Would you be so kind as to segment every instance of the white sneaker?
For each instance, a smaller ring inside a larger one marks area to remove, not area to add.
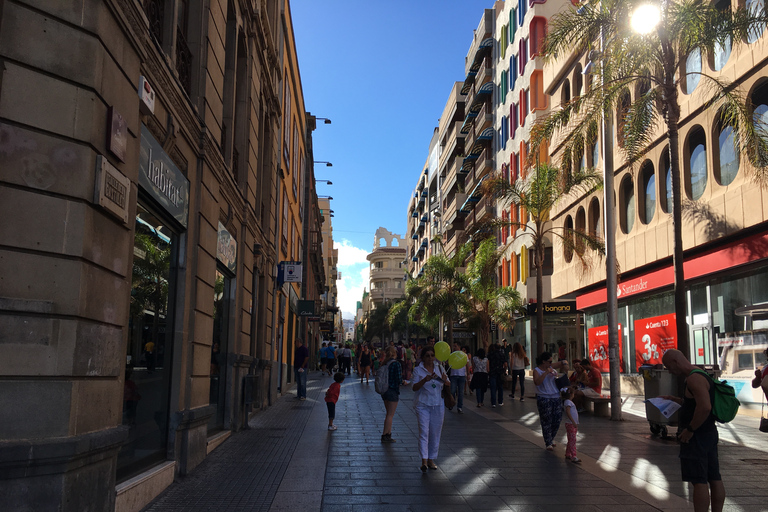
[[[575,456],[571,458],[571,461],[578,464],[582,462],[578,457]]]
[[[337,430],[337,426],[333,425],[329,426],[328,425],[328,429],[329,431],[333,431]]]

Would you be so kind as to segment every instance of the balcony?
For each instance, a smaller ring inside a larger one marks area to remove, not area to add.
[[[490,55],[482,59],[480,67],[477,72],[475,78],[475,82],[474,87],[476,88],[483,85],[487,82],[492,79],[492,69],[493,71],[492,61]]]
[[[493,112],[490,100],[482,103],[482,106],[476,118],[473,126],[475,138],[479,138],[483,131],[487,128],[491,127],[493,122]]]

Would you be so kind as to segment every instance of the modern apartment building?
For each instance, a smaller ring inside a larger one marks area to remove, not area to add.
[[[0,142],[0,207],[4,221],[0,233],[0,388],[5,410],[0,426],[0,494],[8,510],[139,510],[179,475],[188,474],[233,431],[244,427],[252,413],[271,404],[290,376],[291,333],[300,326],[292,306],[300,285],[276,283],[278,264],[302,258],[302,204],[308,131],[288,1],[87,0],[76,2],[4,2],[0,4]]]
[[[542,2],[519,1],[496,2],[495,49],[495,71],[494,80],[497,86],[497,95],[495,99],[495,129],[496,171],[505,179],[513,183],[526,177],[525,163],[528,158],[531,127],[539,119],[549,113],[552,103],[545,91],[545,64],[541,56],[541,44],[545,36],[549,18],[570,3],[562,0],[549,0]],[[499,285],[516,287],[526,303],[537,303],[534,258],[530,249],[534,243],[529,230],[523,229],[531,220],[525,208],[506,200],[497,203],[497,218],[516,225],[501,229],[498,234],[500,247],[504,248],[505,254],[499,269]],[[552,307],[551,279],[553,268],[553,239],[548,237],[545,243],[545,259],[542,266],[543,280],[543,296],[537,299],[546,305],[544,331],[545,348],[553,352],[565,343],[567,356],[578,355],[579,333],[575,308]],[[537,337],[535,315],[521,317],[512,333],[500,333],[510,341],[518,341],[530,350],[530,342]],[[543,150],[540,161],[546,162],[549,156]]]
[[[440,233],[440,190],[437,170],[441,152],[441,147],[439,143],[439,130],[435,128],[429,145],[428,156],[409,204],[407,222],[409,237],[407,244],[408,267],[410,275],[415,276],[421,275],[423,267],[430,255],[439,248],[439,241],[434,238]]]
[[[730,382],[735,384],[742,403],[760,402],[748,383],[756,365],[764,364],[761,353],[768,345],[768,325],[764,304],[768,302],[768,260],[765,249],[768,238],[768,192],[750,179],[750,161],[737,157],[733,149],[733,130],[719,123],[717,109],[707,108],[703,81],[683,80],[679,92],[681,119],[679,138],[683,193],[683,233],[685,280],[688,308],[686,318],[675,318],[672,295],[673,279],[672,269],[671,180],[668,141],[662,122],[652,138],[651,149],[634,168],[628,166],[618,143],[614,144],[614,180],[616,195],[616,255],[621,270],[617,292],[619,309],[621,368],[625,374],[635,374],[642,362],[658,362],[650,347],[667,348],[676,345],[675,322],[687,323],[691,361],[696,364],[719,364]],[[701,71],[730,81],[747,96],[754,118],[764,124],[768,107],[768,49],[764,32],[730,47],[717,48],[711,55],[695,55],[687,59],[685,72]],[[560,244],[554,244],[551,287],[553,297],[573,297],[584,316],[583,349],[598,361],[605,361],[606,290],[604,265],[597,265],[587,274],[577,271],[574,255]],[[589,55],[566,55],[545,71],[545,91],[554,105],[561,104],[596,86],[584,72]],[[551,213],[552,222],[560,226],[597,233],[604,233],[604,200],[601,192],[576,197]],[[583,155],[572,157],[573,163],[603,168],[603,150],[599,137],[586,143]],[[627,90],[623,104],[630,104],[644,89]],[[555,162],[559,162],[559,140],[552,140],[549,149]]]
[[[338,305],[338,290],[336,282],[338,278],[338,250],[334,246],[332,221],[333,213],[330,207],[331,197],[319,197],[319,208],[323,219],[322,226],[322,248],[326,280],[324,293],[321,297],[322,304],[321,309],[321,320],[320,327],[323,334],[323,338],[327,340],[342,332],[340,311]]]
[[[440,202],[439,209],[433,213],[438,224],[438,231],[440,235],[444,253],[448,255],[454,254],[456,250],[466,239],[464,235],[464,215],[460,211],[467,198],[463,181],[460,183],[460,169],[464,162],[465,136],[461,131],[465,115],[465,94],[460,93],[465,83],[461,82],[455,82],[440,118],[438,130],[440,150],[438,169],[440,193]]]

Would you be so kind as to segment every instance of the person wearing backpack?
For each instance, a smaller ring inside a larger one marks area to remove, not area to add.
[[[685,378],[685,389],[683,398],[672,396],[660,396],[662,398],[674,401],[680,404],[679,416],[678,439],[680,443],[680,455],[682,480],[693,484],[693,502],[695,512],[709,511],[710,503],[712,512],[722,512],[726,494],[719,470],[718,449],[718,433],[713,410],[715,395],[715,387],[713,379],[691,364],[681,351],[673,349],[665,351],[662,360],[664,366],[673,374]]]
[[[402,369],[400,363],[396,360],[397,352],[395,346],[390,346],[385,349],[383,362],[376,374],[376,381],[375,385],[377,392],[381,393],[386,412],[383,431],[381,438],[381,443],[391,443],[395,442],[391,433],[393,420],[398,403],[400,393],[399,389],[402,379]],[[380,390],[385,374],[387,383],[386,390]]]

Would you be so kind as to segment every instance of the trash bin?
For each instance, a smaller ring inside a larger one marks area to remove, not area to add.
[[[642,365],[639,369],[640,374],[643,375],[645,399],[653,398],[662,395],[682,396],[681,385],[680,380],[661,365]],[[678,422],[679,411],[677,411],[668,418],[663,415],[657,407],[650,403],[646,402],[645,405],[646,413],[646,417],[649,423],[651,432],[654,436],[668,437],[667,426],[677,426]]]

